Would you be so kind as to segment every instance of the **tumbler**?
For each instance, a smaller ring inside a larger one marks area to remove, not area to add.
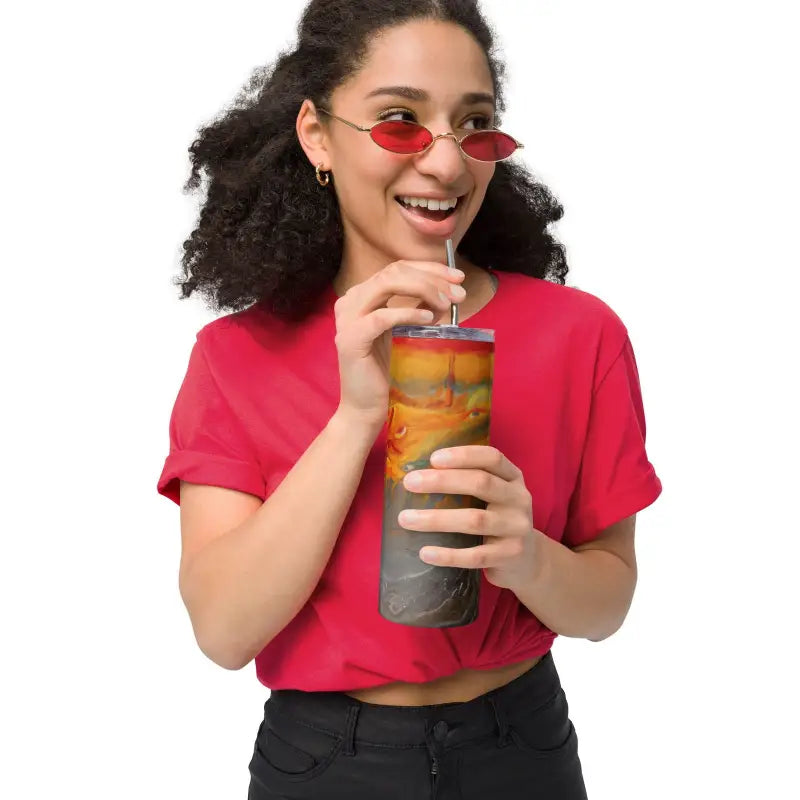
[[[405,509],[485,508],[487,503],[469,495],[408,492],[402,478],[412,470],[430,468],[430,456],[436,450],[450,447],[489,444],[490,413],[494,351],[494,330],[445,325],[396,327],[392,330],[380,574],[379,612],[387,620],[412,626],[440,628],[466,625],[477,619],[481,570],[431,565],[420,560],[419,550],[426,545],[465,548],[482,544],[482,537],[450,531],[426,532],[405,530],[398,522],[398,514]]]

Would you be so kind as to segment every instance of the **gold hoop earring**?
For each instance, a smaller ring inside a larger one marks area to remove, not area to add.
[[[321,186],[327,186],[330,180],[330,173],[324,175],[324,181],[322,178],[321,167],[323,166],[321,161],[316,167],[315,171],[316,173],[316,178],[318,182]]]

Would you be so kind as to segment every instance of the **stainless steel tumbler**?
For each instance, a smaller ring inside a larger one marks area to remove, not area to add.
[[[412,470],[430,468],[430,456],[435,450],[456,446],[489,443],[492,378],[494,357],[494,331],[450,325],[433,326],[405,326],[393,328],[391,359],[380,576],[379,611],[387,620],[418,627],[448,627],[465,625],[477,619],[481,570],[428,565],[419,558],[419,550],[427,544],[461,549],[481,544],[483,538],[457,532],[430,532],[408,531],[400,526],[397,515],[404,509],[484,508],[486,503],[469,495],[423,494],[405,490],[402,478]]]

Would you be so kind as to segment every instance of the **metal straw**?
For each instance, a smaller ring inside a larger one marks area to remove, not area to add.
[[[456,268],[454,251],[452,239],[446,239],[446,253],[448,266],[452,269]],[[458,308],[455,303],[451,303],[451,326],[458,326]]]

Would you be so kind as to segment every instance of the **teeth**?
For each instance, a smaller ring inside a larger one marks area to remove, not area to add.
[[[422,207],[431,210],[447,210],[455,207],[457,203],[457,198],[452,198],[441,200],[405,196],[400,198],[405,205],[409,205],[413,207]]]

